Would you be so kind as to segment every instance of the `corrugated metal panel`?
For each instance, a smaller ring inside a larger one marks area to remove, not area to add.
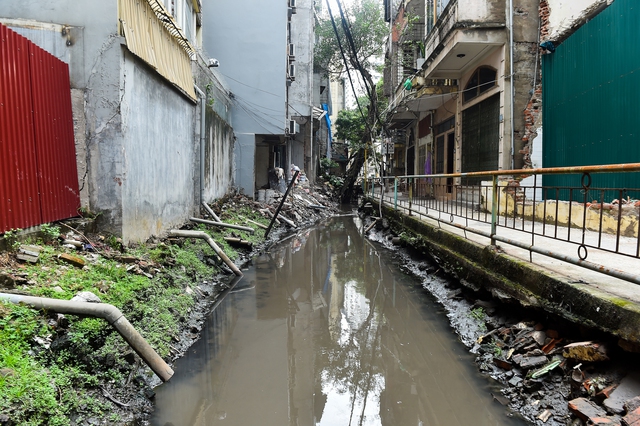
[[[80,205],[74,144],[68,66],[20,35],[0,24],[0,232],[18,228],[23,228],[75,216]]]
[[[640,8],[636,0],[617,0],[606,9],[579,29],[558,47],[555,52],[543,56],[543,107],[544,141],[543,166],[548,167],[611,164],[635,162],[640,161],[640,131],[637,124],[640,113],[638,98],[640,91],[640,57],[637,53],[637,43],[640,38]],[[597,174],[593,176],[593,187],[639,188],[640,184],[638,174],[614,175]],[[563,186],[579,186],[579,176],[545,176],[544,185]]]
[[[31,102],[31,87],[29,81],[29,41],[0,24],[0,232],[18,228],[24,228],[41,223],[36,167],[35,144]]]
[[[76,216],[80,203],[73,129],[73,124],[68,65],[53,56],[35,44],[30,44],[31,78],[38,172],[42,215],[42,219],[45,223]]]
[[[196,97],[194,87],[189,54],[185,51],[176,38],[164,27],[147,1],[141,0],[118,0],[118,10],[121,29],[125,37],[128,49],[158,71],[161,75],[181,89],[195,101]]]

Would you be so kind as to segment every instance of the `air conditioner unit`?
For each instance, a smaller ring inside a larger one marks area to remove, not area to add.
[[[289,77],[292,81],[296,81],[295,80],[296,69],[295,64],[289,64]]]
[[[291,135],[299,133],[300,129],[299,124],[294,120],[289,120],[287,129],[289,134]]]

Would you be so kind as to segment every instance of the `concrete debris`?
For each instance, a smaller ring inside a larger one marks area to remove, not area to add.
[[[71,300],[72,301],[88,302],[93,303],[101,303],[101,299],[96,295],[92,292],[88,291],[81,291],[76,294]]]
[[[16,257],[19,260],[32,263],[37,263],[39,259],[40,252],[42,251],[42,247],[31,245],[21,245],[18,250]]]
[[[640,372],[634,372],[623,378],[617,388],[613,390],[608,398],[604,400],[603,405],[609,411],[616,414],[621,414],[625,412],[625,404],[628,400],[633,407],[637,404],[632,400],[640,394]]]
[[[607,349],[604,344],[589,341],[585,342],[578,342],[566,345],[564,346],[563,355],[566,358],[570,358],[575,360],[588,362],[605,361],[609,360],[607,353]]]

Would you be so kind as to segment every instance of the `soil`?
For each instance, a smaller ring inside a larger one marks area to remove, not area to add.
[[[531,424],[549,426],[593,424],[579,418],[569,408],[569,401],[590,401],[602,410],[603,424],[620,425],[625,412],[613,413],[603,405],[605,399],[625,377],[635,375],[640,356],[636,353],[626,352],[618,346],[616,338],[568,321],[538,309],[525,308],[516,302],[511,304],[494,298],[479,285],[460,279],[436,258],[414,250],[399,237],[401,230],[392,230],[383,219],[373,227],[367,237],[395,252],[400,266],[408,273],[416,277],[427,292],[444,307],[452,328],[475,358],[476,366],[501,390],[493,395],[496,402],[504,405],[511,415],[521,417]],[[607,356],[597,362],[577,358],[564,347],[573,342],[593,342]],[[367,228],[373,221],[360,208],[360,214]],[[541,368],[556,365],[547,373],[538,373]],[[635,405],[630,401],[630,410]]]

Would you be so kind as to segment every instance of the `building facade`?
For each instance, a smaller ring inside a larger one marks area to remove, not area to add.
[[[201,201],[224,194],[232,184],[233,136],[224,96],[209,103],[204,87],[212,94],[221,92],[219,81],[209,70],[200,54],[201,4],[198,0],[148,0],[137,2],[132,0],[86,1],[79,7],[76,2],[64,0],[53,3],[46,1],[23,2],[8,0],[0,3],[0,22],[31,40],[69,65],[76,149],[82,206],[98,214],[101,229],[123,237],[124,241],[142,241],[183,223],[198,210]]]
[[[386,2],[391,29],[386,54],[385,93],[391,100],[388,112],[393,150],[388,149],[389,163],[387,173],[397,174],[449,173],[518,168],[525,166],[523,153],[525,124],[522,112],[531,98],[536,70],[536,55],[538,40],[538,0],[404,0],[391,12],[391,2]],[[453,197],[453,185],[447,185],[441,196]]]

